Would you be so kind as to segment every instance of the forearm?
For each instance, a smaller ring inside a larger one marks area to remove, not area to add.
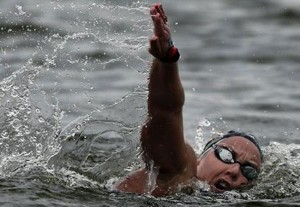
[[[168,112],[177,112],[181,111],[184,103],[184,90],[183,90],[179,75],[178,66],[177,62],[173,63],[164,63],[154,58],[152,65],[149,78],[149,86],[148,105],[148,109],[149,115],[155,115],[158,111],[158,113],[163,111]]]

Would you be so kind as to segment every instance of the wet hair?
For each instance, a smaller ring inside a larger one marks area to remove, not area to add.
[[[207,143],[206,144],[201,154],[203,154],[210,148],[215,144],[221,141],[221,140],[235,136],[239,136],[244,138],[250,141],[258,148],[260,155],[261,161],[263,161],[263,154],[261,148],[257,139],[254,135],[243,132],[241,132],[230,130],[232,131],[228,131],[227,134],[223,135],[224,136],[219,136],[211,140]]]

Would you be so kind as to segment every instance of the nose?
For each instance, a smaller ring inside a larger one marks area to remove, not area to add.
[[[238,163],[233,163],[235,164],[228,165],[228,168],[226,174],[228,174],[233,181],[236,181],[237,180],[240,173],[240,167]]]
[[[239,186],[247,183],[247,179],[245,178],[244,177],[241,172],[240,165],[239,163],[233,163],[235,164],[228,165],[228,170],[227,168],[226,174],[229,175],[229,176],[232,180],[235,187],[238,187]]]

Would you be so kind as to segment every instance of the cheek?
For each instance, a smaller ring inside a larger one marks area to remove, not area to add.
[[[208,181],[210,181],[215,177],[222,172],[223,166],[222,168],[222,163],[216,158],[214,156],[208,155],[199,160],[198,162],[197,169],[197,177],[201,180],[210,182]]]

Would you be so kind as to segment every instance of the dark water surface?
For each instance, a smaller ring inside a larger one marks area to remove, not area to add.
[[[0,206],[240,206],[300,206],[300,104],[300,44],[300,2],[296,0],[251,0],[217,0],[163,1],[173,32],[173,40],[181,52],[180,71],[186,94],[186,103],[184,109],[185,133],[187,141],[199,152],[205,142],[215,135],[233,129],[243,130],[255,134],[264,147],[265,161],[258,183],[252,189],[216,194],[209,192],[205,183],[197,183],[192,192],[179,192],[173,196],[159,199],[148,196],[139,196],[115,192],[112,187],[116,180],[142,165],[139,158],[139,131],[146,114],[147,76],[151,59],[147,52],[148,38],[151,33],[151,24],[149,16],[149,6],[155,1],[103,1],[55,0],[51,1],[37,0],[0,0],[0,197]]]

